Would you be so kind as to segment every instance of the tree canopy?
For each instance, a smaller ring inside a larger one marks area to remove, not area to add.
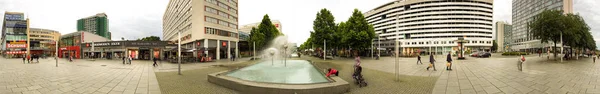
[[[545,10],[534,17],[533,21],[529,23],[528,27],[533,37],[541,40],[541,43],[547,43],[551,40],[554,44],[554,48],[556,48],[557,43],[560,43],[561,34],[563,39],[562,44],[566,46],[570,46],[572,48],[596,49],[595,42],[592,35],[591,35],[589,26],[585,22],[583,18],[576,14],[569,13],[565,14],[560,10]],[[556,58],[556,52],[555,55]]]
[[[331,40],[333,39],[333,33],[334,33],[336,29],[336,25],[334,21],[335,21],[333,16],[329,10],[325,9],[321,9],[317,14],[315,19],[313,22],[313,31],[310,36],[313,38],[311,42],[312,42],[314,46],[321,47],[323,47],[323,44],[324,40],[330,41],[327,43],[336,43],[335,40]]]
[[[160,37],[156,36],[148,36],[150,37],[146,37],[139,39],[136,40],[147,41],[160,41]],[[123,38],[122,37],[122,39],[123,39]]]
[[[278,30],[272,23],[268,15],[266,14],[258,26],[258,28],[252,28],[249,40],[250,43],[255,42],[256,42],[256,45],[257,49],[263,49],[264,47],[264,46],[268,45],[268,43],[276,37],[282,35]]]

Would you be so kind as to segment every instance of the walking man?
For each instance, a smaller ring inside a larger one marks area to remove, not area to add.
[[[434,65],[435,60],[432,53],[431,55],[430,53],[430,66],[429,66],[425,69],[429,70],[429,68],[433,68],[435,72],[436,71],[437,71],[435,68],[435,63]]]
[[[447,55],[447,63],[448,61],[447,65],[446,70],[453,70],[451,69],[452,63],[452,59],[450,53],[450,51]]]
[[[522,54],[519,60],[518,67],[519,71],[522,71],[522,65],[525,61],[525,58]]]
[[[416,55],[418,56],[417,59],[417,64],[421,63],[422,64],[421,58],[420,55]]]
[[[153,66],[156,67],[157,65],[156,60],[157,62],[157,58],[153,58]]]
[[[128,62],[129,60],[128,64],[131,65],[132,61],[131,63],[132,59],[132,57],[130,57],[132,56],[128,57]]]
[[[26,56],[24,54],[22,59],[24,64],[25,64]]]
[[[125,57],[123,55],[122,60],[123,64],[125,64]]]
[[[31,61],[31,56],[29,55],[27,55],[27,63],[30,63]]]

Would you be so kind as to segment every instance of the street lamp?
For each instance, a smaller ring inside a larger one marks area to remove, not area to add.
[[[177,32],[178,36],[178,53],[177,51],[178,59],[178,74],[181,75],[181,35],[180,37],[181,32],[179,31]]]

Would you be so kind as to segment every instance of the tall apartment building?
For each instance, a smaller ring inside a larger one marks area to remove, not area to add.
[[[185,56],[202,57],[200,56],[210,57],[218,59],[225,58],[230,58],[232,54],[234,55],[238,55],[238,49],[237,45],[239,40],[238,37],[238,0],[170,0],[163,17],[163,39],[170,41],[176,41],[181,38],[182,46],[185,49],[189,49],[193,50],[193,55],[185,54],[183,55]],[[182,34],[178,38],[178,32]]]
[[[374,26],[375,32],[380,37],[374,40],[373,45],[375,47],[381,46],[381,48],[385,48],[389,51],[393,50],[395,46],[395,40],[399,38],[400,46],[400,50],[403,55],[410,54],[433,52],[439,54],[458,51],[458,43],[454,42],[459,38],[463,38],[469,41],[463,45],[469,50],[476,51],[489,51],[492,45],[493,29],[493,0],[396,0],[380,6],[374,9],[364,13],[368,22]]]
[[[549,47],[551,43],[546,43],[542,44],[538,39],[533,38],[528,28],[527,24],[532,21],[535,16],[545,10],[561,10],[565,13],[573,13],[573,0],[514,0],[512,3],[512,21],[513,25],[512,32],[512,39],[514,39],[510,41],[510,47],[512,50],[525,51],[535,51],[539,49]]]
[[[29,23],[29,19],[25,19],[25,17],[24,13],[16,12],[5,12],[3,20],[2,28],[1,45],[1,51],[2,56],[7,57],[21,57],[27,54],[29,49],[28,48],[28,39]]]
[[[59,40],[60,36],[61,36],[60,32],[53,30],[37,28],[30,28],[29,36],[30,46],[30,50],[31,54],[41,55],[46,56],[54,56],[56,49],[56,41]]]
[[[93,33],[106,38],[111,39],[112,35],[110,31],[109,30],[109,21],[106,14],[104,13],[98,13],[98,14],[88,17],[77,20],[77,31],[84,31]]]
[[[507,22],[500,21],[498,22],[496,22],[496,30],[495,28],[496,35],[495,39],[497,43],[498,47],[497,48],[497,52],[504,52],[508,51],[509,47],[508,45],[511,39],[512,35],[511,36],[512,29],[512,25],[505,23]]]

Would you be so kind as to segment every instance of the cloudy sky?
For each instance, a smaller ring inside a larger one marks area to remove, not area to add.
[[[56,30],[64,34],[70,33],[76,31],[76,20],[80,18],[91,16],[95,14],[104,12],[108,15],[110,22],[110,30],[113,35],[113,41],[123,37],[127,39],[135,39],[153,35],[162,37],[162,19],[168,0],[0,0],[0,11],[7,11],[24,12],[31,20],[31,26],[37,28],[42,28]],[[320,9],[325,8],[329,9],[333,13],[336,22],[346,21],[349,17],[354,9],[358,9],[365,12],[393,0],[291,0],[239,0],[239,17],[240,25],[259,22],[265,14],[268,14],[272,20],[279,20],[282,24],[282,30],[284,34],[294,36],[289,36],[291,41],[300,44],[304,42],[309,36],[312,26],[312,22],[315,18],[316,14]],[[600,4],[600,3],[594,0],[574,0],[574,11],[584,17],[588,25],[592,27],[592,31],[597,40],[600,40],[599,28],[593,27],[600,25],[600,15],[600,10],[594,10],[590,8]],[[511,24],[511,4],[512,0],[494,0],[494,21],[505,21]]]

